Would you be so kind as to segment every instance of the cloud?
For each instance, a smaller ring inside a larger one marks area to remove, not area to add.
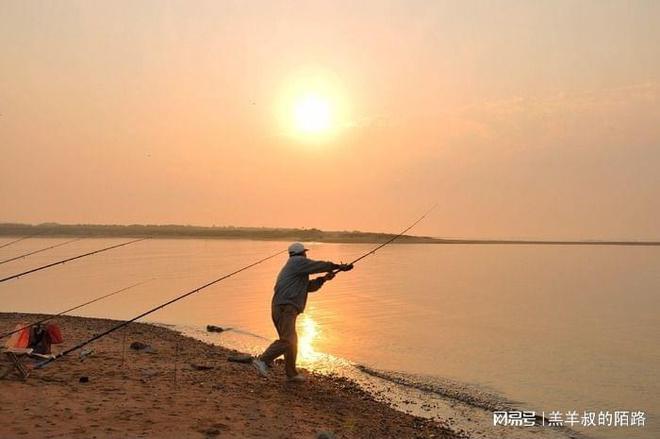
[[[486,102],[465,107],[456,112],[455,119],[463,121],[458,126],[468,128],[471,135],[478,133],[481,138],[489,140],[495,146],[519,149],[557,147],[572,145],[586,146],[591,145],[656,144],[660,144],[660,128],[657,122],[660,118],[660,86],[655,81],[621,87],[572,93],[564,92],[543,96],[517,96],[507,99]]]

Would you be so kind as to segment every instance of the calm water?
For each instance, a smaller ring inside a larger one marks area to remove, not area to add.
[[[648,415],[646,428],[581,429],[593,437],[659,437],[660,303],[660,248],[539,246],[393,245],[364,260],[351,273],[341,274],[319,292],[312,294],[300,324],[302,361],[313,368],[320,352],[378,369],[474,384],[515,402],[516,407],[541,411],[645,411]],[[127,319],[170,298],[285,247],[287,243],[273,242],[206,240],[152,240],[93,256],[0,285],[1,310],[52,313],[139,281],[156,278],[149,283],[81,310],[80,315]],[[283,255],[154,314],[148,320],[197,329],[210,323],[237,328],[237,333],[224,336],[226,343],[256,352],[275,334],[270,321],[269,305],[275,276],[285,259]],[[0,277],[121,241],[117,239],[88,239],[0,266]],[[347,262],[373,246],[360,244],[312,244],[311,258]],[[0,250],[0,260],[65,240],[29,239]]]

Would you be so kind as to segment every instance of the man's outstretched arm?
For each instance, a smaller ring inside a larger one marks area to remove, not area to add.
[[[313,292],[317,291],[322,287],[325,282],[330,280],[334,278],[335,275],[331,272],[327,272],[325,276],[315,278],[315,279],[309,281],[308,283],[307,292]]]
[[[353,268],[353,264],[336,264],[332,262],[326,261],[317,261],[309,259],[306,259],[303,264],[299,267],[300,273],[309,274],[322,273],[326,272],[330,272],[334,270],[348,271]]]

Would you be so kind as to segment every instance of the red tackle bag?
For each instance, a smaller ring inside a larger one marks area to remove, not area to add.
[[[59,344],[63,343],[64,339],[61,331],[59,327],[55,324],[49,324],[46,328],[50,341],[53,344]]]

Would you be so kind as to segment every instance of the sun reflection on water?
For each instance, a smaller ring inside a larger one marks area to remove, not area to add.
[[[320,358],[320,353],[314,349],[314,342],[320,335],[320,329],[316,321],[308,314],[302,314],[298,324],[299,325],[298,330],[299,334],[298,341],[298,356],[302,363],[309,364],[313,363]]]
[[[339,358],[327,353],[316,351],[315,344],[326,337],[323,333],[321,325],[313,318],[311,313],[301,314],[297,322],[298,342],[298,364],[308,370],[324,374],[337,373],[341,369],[346,369],[350,363],[346,360]]]

